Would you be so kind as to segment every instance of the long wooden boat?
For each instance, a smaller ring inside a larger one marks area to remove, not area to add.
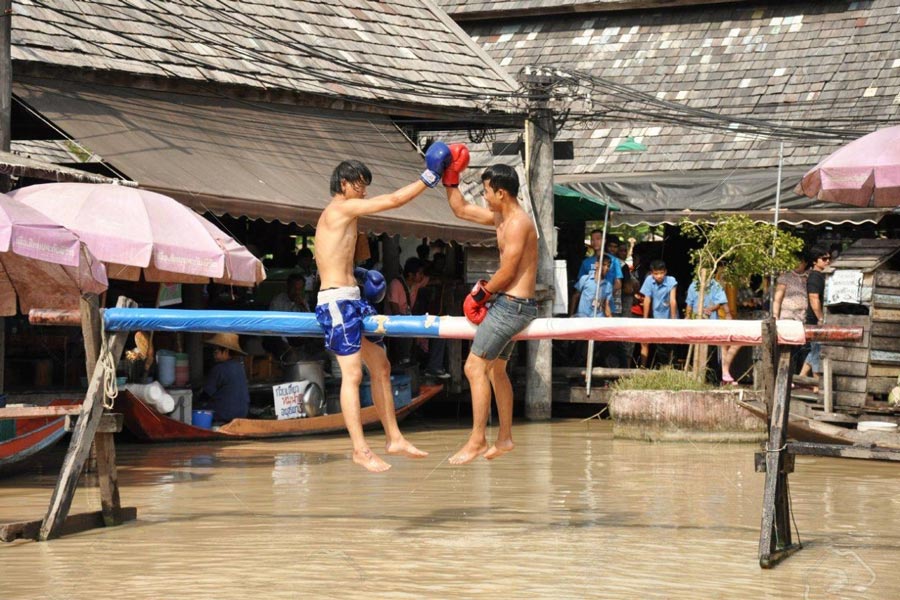
[[[25,470],[44,455],[66,434],[65,427],[65,415],[19,418],[15,418],[16,436],[0,443],[0,476],[4,476]],[[50,405],[63,407],[79,404],[82,400],[68,399],[53,400]]]
[[[900,432],[862,431],[836,426],[798,415],[790,414],[788,428],[788,437],[797,441],[819,443],[851,445],[860,445],[870,447],[900,449]],[[760,402],[737,401],[739,405],[765,422],[768,422],[766,406]]]
[[[197,427],[160,414],[129,392],[123,390],[116,399],[114,411],[123,414],[125,427],[139,440],[151,442],[210,441],[234,439],[254,439],[310,435],[345,431],[343,416],[339,413],[314,417],[282,420],[241,418],[233,420],[215,429]],[[396,410],[397,420],[401,420],[422,406],[444,388],[440,385],[422,385],[419,394],[407,405]],[[375,406],[361,408],[361,417],[364,428],[380,423]]]

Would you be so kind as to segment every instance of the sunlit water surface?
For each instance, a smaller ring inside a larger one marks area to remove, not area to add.
[[[613,440],[609,421],[558,420],[551,423],[516,423],[517,451],[491,463],[482,459],[464,467],[450,467],[446,459],[466,439],[464,427],[420,424],[406,428],[409,438],[432,455],[419,461],[390,457],[393,468],[385,474],[371,475],[347,460],[349,443],[344,436],[210,445],[119,445],[119,477],[123,505],[138,507],[138,520],[124,526],[74,535],[47,543],[17,542],[0,546],[0,599],[196,598],[654,598],[900,598],[900,466],[884,463],[800,457],[790,481],[795,517],[805,548],[773,570],[760,570],[757,559],[763,476],[753,471],[754,445],[653,443]],[[44,514],[55,477],[51,474],[0,480],[0,522],[36,519]],[[100,499],[96,487],[81,487],[71,511],[97,511]],[[369,435],[376,448],[384,444],[382,435]]]

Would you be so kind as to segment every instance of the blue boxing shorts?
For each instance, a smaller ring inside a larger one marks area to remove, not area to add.
[[[323,328],[326,348],[338,355],[345,356],[357,353],[361,350],[364,317],[376,315],[377,311],[365,300],[361,299],[358,287],[350,286],[323,290],[318,293],[315,313],[317,321]],[[382,336],[367,338],[376,343],[382,343]]]

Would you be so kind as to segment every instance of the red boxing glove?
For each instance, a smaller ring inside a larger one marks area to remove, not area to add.
[[[443,185],[447,187],[455,187],[459,185],[459,177],[461,172],[467,168],[470,158],[470,154],[466,145],[461,143],[450,144],[450,161],[444,172],[442,179]]]
[[[488,309],[486,305],[492,296],[492,294],[486,287],[487,281],[483,280],[479,280],[472,289],[469,295],[465,298],[463,306],[464,315],[472,323],[477,325],[481,323],[487,315]]]

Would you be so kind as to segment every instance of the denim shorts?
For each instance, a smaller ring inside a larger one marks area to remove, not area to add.
[[[805,360],[805,362],[811,365],[813,374],[822,373],[821,356],[821,343],[815,342],[810,342],[810,351]]]
[[[498,294],[497,298],[489,308],[487,315],[478,328],[471,347],[471,353],[490,361],[499,358],[507,361],[510,357],[515,343],[511,338],[524,329],[537,317],[538,309],[536,301],[532,299],[522,299],[504,294]]]

